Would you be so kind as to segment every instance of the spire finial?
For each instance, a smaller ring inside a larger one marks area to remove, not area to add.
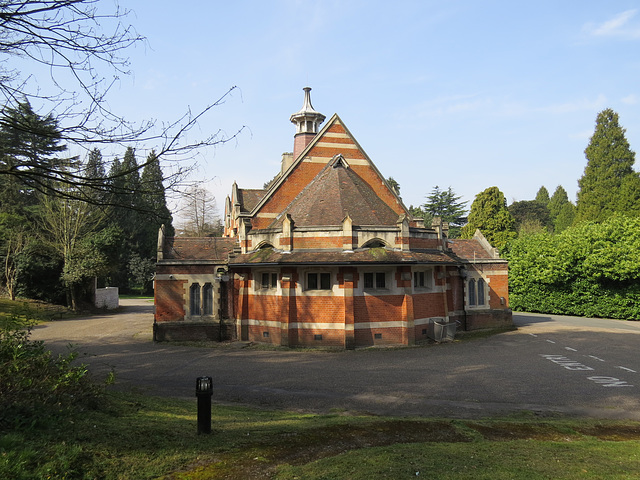
[[[318,132],[320,124],[327,118],[322,114],[313,109],[310,96],[311,87],[304,87],[304,99],[302,109],[290,116],[290,121],[296,125],[296,132],[294,142],[294,146],[293,159],[297,158],[298,156],[312,140]]]
[[[327,118],[319,112],[315,111],[312,105],[310,95],[311,87],[304,87],[304,100],[302,109],[290,116],[290,121],[296,125],[296,134],[305,133],[311,133],[315,135],[318,131],[318,126]]]

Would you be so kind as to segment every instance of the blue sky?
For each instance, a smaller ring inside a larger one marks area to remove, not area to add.
[[[303,87],[311,85],[313,106],[328,117],[337,112],[383,175],[398,180],[406,206],[421,204],[435,185],[452,189],[470,203],[478,192],[496,185],[509,201],[533,199],[542,184],[552,193],[561,184],[574,201],[578,182],[586,164],[584,153],[598,112],[609,107],[618,112],[632,149],[640,149],[640,1],[543,1],[531,2],[495,1],[303,1],[293,0],[220,2],[121,0],[121,6],[132,9],[130,21],[148,42],[130,51],[133,75],[122,79],[110,96],[110,106],[130,120],[153,118],[167,122],[180,116],[188,106],[195,111],[215,101],[232,86],[238,87],[225,103],[202,120],[192,138],[222,129],[229,135],[246,126],[235,142],[201,152],[197,178],[205,179],[221,210],[233,181],[246,188],[259,188],[279,171],[281,154],[292,150],[294,129],[288,117],[302,107]]]

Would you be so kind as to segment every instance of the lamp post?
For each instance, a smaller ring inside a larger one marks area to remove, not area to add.
[[[197,410],[197,430],[198,434],[204,433],[208,434],[211,433],[211,400],[213,393],[212,377],[197,377],[196,382]]]

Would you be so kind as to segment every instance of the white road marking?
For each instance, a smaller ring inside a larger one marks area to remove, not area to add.
[[[546,341],[549,343],[555,344],[557,342],[547,339]]]
[[[618,379],[614,377],[598,376],[594,376],[586,378],[597,383],[605,387],[633,387],[633,385],[627,383],[626,381]]]
[[[556,355],[540,354],[540,356],[550,361],[559,365],[568,370],[577,371],[593,371],[593,368],[570,359],[567,357],[560,355]],[[630,384],[626,381],[614,377],[604,376],[591,376],[585,378],[603,387],[634,387],[634,385]],[[636,373],[635,371],[621,366],[616,367],[631,372]]]
[[[626,367],[620,366],[615,367],[632,373],[637,373],[636,371]]]
[[[601,362],[605,362],[606,361],[598,357],[591,355],[589,355],[587,356],[593,359],[597,360]]]
[[[560,355],[544,355],[543,353],[542,357],[547,359],[561,366],[566,369],[571,370],[582,370],[580,371],[594,370],[593,368],[572,360],[564,356]]]
[[[577,352],[577,350],[570,347],[565,347],[566,350],[570,351]]]

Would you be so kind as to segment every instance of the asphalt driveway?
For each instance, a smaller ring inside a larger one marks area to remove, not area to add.
[[[316,412],[339,411],[391,415],[445,416],[467,418],[509,414],[524,411],[543,416],[561,414],[606,418],[640,419],[640,362],[637,358],[640,323],[525,314],[515,315],[518,330],[482,339],[421,347],[346,351],[273,350],[250,347],[240,342],[199,347],[152,342],[153,303],[141,300],[121,300],[121,309],[118,313],[47,323],[34,328],[33,338],[45,341],[52,350],[60,352],[72,343],[98,378],[112,369],[117,373],[116,388],[134,388],[149,394],[195,399],[195,378],[204,375],[213,376],[214,402],[233,403]]]

